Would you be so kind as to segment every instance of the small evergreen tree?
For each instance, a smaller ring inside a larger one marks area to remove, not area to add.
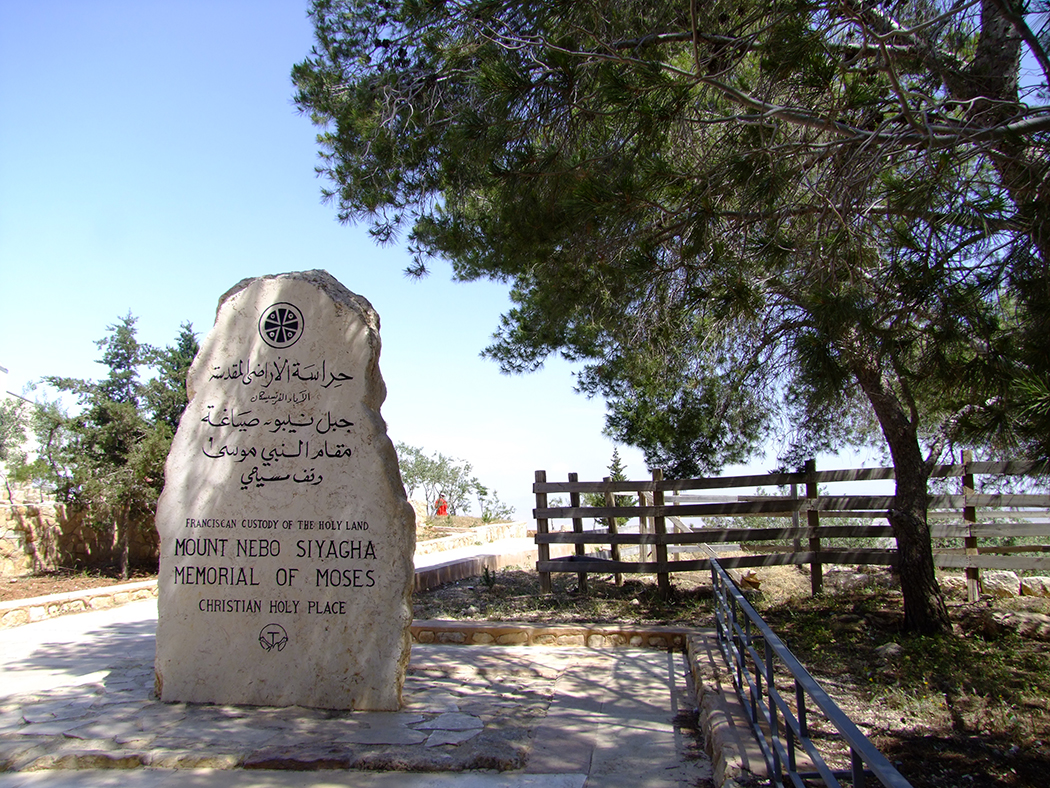
[[[161,349],[149,347],[145,355],[157,375],[143,387],[145,400],[154,420],[166,423],[174,433],[177,429],[182,415],[188,403],[186,384],[189,369],[199,349],[199,343],[190,323],[184,321],[174,344]]]
[[[608,477],[612,482],[626,481],[625,468],[617,449],[615,446],[608,467]],[[606,507],[606,500],[604,494],[590,493],[584,495],[584,504],[589,507]],[[618,507],[632,505],[633,497],[629,495],[614,495],[614,505]],[[621,526],[627,523],[630,518],[618,517],[616,521],[617,526]],[[600,525],[603,521],[598,520]]]

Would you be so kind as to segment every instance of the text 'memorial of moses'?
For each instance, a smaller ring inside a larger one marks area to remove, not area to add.
[[[243,280],[222,297],[215,322],[188,374],[189,402],[170,452],[157,516],[161,553],[156,669],[158,687],[163,701],[383,710],[398,709],[409,655],[415,526],[380,410],[386,392],[379,370],[379,318],[366,299],[352,293],[323,270]]]

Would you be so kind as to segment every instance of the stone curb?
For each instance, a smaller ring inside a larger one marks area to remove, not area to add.
[[[482,546],[474,556],[460,557],[416,568],[414,586],[416,592],[426,591],[448,583],[475,577],[482,577],[486,570],[492,573],[509,566],[534,565],[538,557],[537,548],[534,544],[528,549],[509,552],[500,551],[494,546],[498,543],[491,543]],[[571,554],[573,550],[573,545],[551,545],[551,558]],[[430,557],[441,556],[439,552],[426,554]]]
[[[414,591],[418,593],[438,587],[445,584],[472,577],[481,577],[486,570],[493,573],[504,567],[530,563],[535,560],[534,550],[533,553],[525,552],[515,554],[485,553],[467,558],[460,558],[416,569],[414,581]]]
[[[705,747],[712,762],[715,784],[724,788],[764,784],[767,779],[767,769],[762,751],[750,727],[747,714],[734,688],[729,670],[713,632],[691,630],[687,639],[687,660],[692,673],[699,717],[705,740]]]
[[[690,631],[684,628],[655,626],[643,627],[608,625],[539,625],[511,622],[490,622],[435,620],[414,620],[411,629],[413,642],[423,644],[456,645],[494,645],[550,647],[567,646],[596,648],[627,647],[684,650]]]
[[[6,629],[63,615],[106,609],[141,600],[158,597],[157,580],[147,580],[130,583],[83,590],[0,603],[0,629]]]

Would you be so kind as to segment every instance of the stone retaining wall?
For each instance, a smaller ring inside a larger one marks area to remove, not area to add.
[[[4,502],[0,504],[0,578],[65,568],[96,568],[115,564],[119,556],[114,534],[110,530],[91,527],[81,514],[73,512],[64,504],[45,499],[40,490],[22,485],[11,485],[4,493]],[[137,527],[133,529],[130,550],[131,562],[136,565],[155,564],[159,554],[159,539],[153,527]]]
[[[39,489],[27,485],[9,484],[0,504],[0,577],[9,577],[64,568],[96,568],[116,564],[119,556],[114,534],[107,529],[96,529],[85,523],[82,515],[70,511],[66,505],[47,499]],[[474,528],[459,534],[417,542],[416,555],[423,555],[527,536],[528,523],[498,523]],[[152,526],[134,528],[130,551],[132,565],[155,565],[159,557],[159,537]]]

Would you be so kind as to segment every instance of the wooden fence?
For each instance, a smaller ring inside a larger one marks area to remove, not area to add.
[[[824,490],[832,485],[893,480],[893,468],[879,468],[817,471],[815,461],[808,461],[804,472],[675,480],[663,480],[661,470],[654,471],[652,480],[580,482],[574,473],[565,482],[547,481],[545,470],[535,472],[537,565],[543,592],[551,591],[551,572],[577,572],[581,588],[586,590],[588,574],[612,574],[620,584],[623,574],[656,574],[661,592],[669,594],[671,573],[710,570],[709,557],[671,559],[672,554],[697,553],[714,544],[748,544],[747,555],[719,557],[724,568],[809,564],[813,594],[823,590],[823,565],[896,565],[896,554],[886,516],[893,503],[893,495],[827,494]],[[1050,571],[1050,497],[1047,493],[983,494],[976,477],[1017,477],[1025,480],[1028,488],[1047,485],[1035,464],[1019,462],[973,462],[965,452],[959,464],[937,466],[931,475],[931,485],[956,489],[930,495],[928,512],[936,567],[965,569],[969,599],[980,598],[980,569]],[[685,522],[683,518],[745,518],[780,518],[779,524],[725,528]],[[780,494],[698,495],[697,491],[777,487]],[[836,546],[826,540],[880,540],[887,546]],[[574,544],[574,554],[560,558],[550,557],[550,545]],[[549,496],[569,495],[569,506],[548,506]],[[633,520],[637,525],[625,532],[617,526],[617,518]],[[571,520],[572,531],[550,528],[556,520]],[[582,496],[596,497],[605,505],[582,505]],[[872,521],[867,524],[835,525],[844,519]],[[584,529],[588,518],[602,524],[593,530]],[[593,549],[607,544],[606,558]],[[637,553],[637,560],[624,560],[628,551]],[[616,498],[631,495],[630,505]]]

